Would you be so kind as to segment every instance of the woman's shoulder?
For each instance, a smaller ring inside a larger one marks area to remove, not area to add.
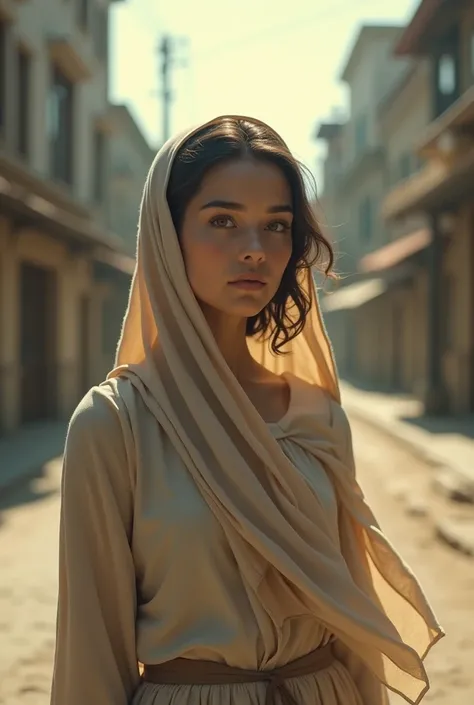
[[[339,399],[334,398],[328,390],[314,383],[309,382],[293,375],[289,375],[288,379],[292,390],[292,399],[293,415],[305,418],[322,420],[340,437],[341,445],[346,448],[351,445],[351,431],[349,419],[344,408]]]
[[[133,392],[130,381],[124,378],[108,380],[90,389],[78,404],[71,417],[68,429],[67,439],[69,443],[74,439],[74,443],[88,442],[104,444],[117,442],[127,434],[130,424],[127,400]]]
[[[323,415],[332,416],[332,406],[336,403],[327,390],[317,384],[309,382],[298,376],[292,374],[288,374],[287,379],[290,385],[292,396],[292,403],[295,409],[309,415]]]
[[[81,427],[95,426],[107,427],[113,423],[126,409],[125,399],[130,385],[129,381],[125,379],[114,379],[105,381],[99,385],[93,386],[85,395],[79,403],[73,413],[71,419],[71,424]]]
[[[79,403],[71,417],[66,437],[62,476],[63,494],[85,498],[91,492],[100,497],[102,502],[112,502],[120,511],[123,517],[130,517],[131,505],[136,479],[136,469],[133,437],[122,392],[127,392],[127,385],[104,383],[90,389]]]

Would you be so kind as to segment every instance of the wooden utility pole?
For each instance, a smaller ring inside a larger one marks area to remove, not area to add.
[[[168,35],[164,35],[161,41],[158,49],[161,56],[161,63],[162,111],[162,142],[164,143],[170,136],[170,115],[172,96],[170,83],[171,76],[170,76],[172,56],[172,38]]]
[[[174,37],[170,35],[163,35],[158,43],[157,50],[161,58],[160,66],[161,82],[160,96],[162,101],[162,143],[169,139],[171,131],[171,105],[173,98],[173,94],[171,88],[171,72],[173,68],[182,68],[188,66],[187,52],[189,41],[187,37]]]

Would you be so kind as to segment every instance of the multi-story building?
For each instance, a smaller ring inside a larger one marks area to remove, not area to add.
[[[411,392],[424,401],[427,413],[462,413],[474,411],[474,197],[474,0],[422,0],[408,26],[399,32],[387,61],[400,69],[396,80],[391,82],[374,113],[374,130],[383,146],[383,166],[378,175],[382,189],[373,182],[374,209],[380,214],[374,234],[363,248],[353,235],[354,258],[358,281],[324,300],[329,326],[336,330],[335,342],[343,361],[349,356],[351,364],[349,371],[380,387]],[[352,183],[346,201],[352,202],[360,193],[359,183]],[[354,107],[348,126],[341,128],[356,132]],[[339,207],[339,189],[328,201]]]
[[[327,324],[333,340],[339,366],[342,372],[351,375],[356,374],[357,362],[355,351],[358,332],[354,324],[354,310],[379,294],[380,287],[370,282],[358,281],[358,263],[361,257],[388,240],[387,229],[379,214],[379,205],[386,188],[386,149],[378,117],[381,104],[393,87],[398,84],[409,69],[409,61],[394,61],[392,54],[394,45],[402,30],[399,26],[368,25],[361,28],[351,49],[340,77],[347,84],[349,92],[350,118],[343,124],[323,122],[316,134],[317,139],[324,139],[327,144],[327,155],[324,168],[325,182],[323,201],[326,217],[338,257],[337,265],[341,279],[341,291],[333,292],[324,302]]]
[[[108,221],[110,229],[122,238],[130,255],[135,257],[138,214],[145,180],[156,153],[149,145],[130,110],[126,105],[112,105],[110,109],[110,115],[113,126],[109,141],[109,151],[110,157],[108,187]]]
[[[425,350],[421,378],[426,410],[434,412],[474,412],[474,240],[474,0],[422,0],[409,24],[400,37],[395,49],[396,56],[407,57],[427,65],[429,71],[427,121],[411,148],[417,168],[405,178],[392,186],[383,202],[382,214],[386,222],[393,226],[413,218],[423,218],[427,226],[423,252],[425,267],[424,282],[418,296],[420,310],[424,312],[425,326],[420,329],[412,321],[411,334]],[[401,311],[405,311],[411,306],[408,299]],[[404,330],[411,330],[407,323]]]
[[[322,176],[323,182],[323,191],[318,200],[319,211],[325,231],[335,248],[344,243],[345,238],[344,228],[348,225],[346,213],[341,202],[339,185],[343,174],[346,132],[344,120],[339,118],[329,120],[323,123],[318,124],[314,137],[325,142],[326,153],[323,162]]]
[[[84,391],[104,374],[111,362],[133,261],[122,254],[122,240],[107,230],[107,157],[110,122],[108,111],[108,42],[109,0],[4,0],[0,5],[0,432],[12,431],[24,423],[50,417],[67,417]],[[104,307],[108,305],[108,330],[103,327]]]
[[[345,127],[346,135],[344,142],[344,162],[338,186],[340,201],[347,201],[349,205],[350,234],[344,247],[350,257],[348,271],[355,271],[359,256],[385,240],[386,236],[385,228],[379,217],[377,205],[384,192],[385,168],[385,147],[380,130],[378,112],[380,103],[407,69],[406,62],[394,62],[392,56],[393,46],[402,29],[397,26],[368,25],[361,28],[341,75],[341,80],[347,84],[349,92],[350,118]]]
[[[424,254],[429,238],[428,224],[422,213],[413,213],[404,218],[386,223],[386,232],[389,242],[363,256],[358,263],[359,275],[370,281],[379,281],[379,294],[355,311],[355,325],[359,333],[356,347],[357,367],[360,376],[381,388],[402,390],[422,396],[426,351],[423,333],[426,323],[425,289],[426,285],[426,268],[424,264]],[[414,63],[380,104],[378,113],[379,127],[385,147],[385,182],[387,190],[404,180],[419,169],[420,161],[412,148],[422,134],[429,120],[429,95],[430,73],[426,62]],[[376,205],[380,214],[383,198]]]

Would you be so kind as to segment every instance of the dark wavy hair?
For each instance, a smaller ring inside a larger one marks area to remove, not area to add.
[[[327,275],[331,272],[334,261],[332,246],[322,233],[306,193],[304,177],[312,178],[308,170],[295,159],[280,136],[266,125],[248,118],[232,117],[222,117],[193,134],[180,148],[172,166],[167,192],[167,199],[175,228],[179,236],[188,203],[198,192],[204,176],[217,164],[236,159],[251,158],[272,163],[281,169],[291,189],[294,214],[292,229],[292,253],[278,289],[271,301],[258,315],[247,318],[247,335],[252,336],[260,334],[266,339],[271,339],[271,349],[276,354],[282,354],[284,346],[301,332],[312,303],[311,299],[301,286],[301,276],[304,271],[315,266]]]

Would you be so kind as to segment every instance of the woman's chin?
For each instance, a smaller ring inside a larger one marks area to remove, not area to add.
[[[268,302],[259,302],[261,303],[255,302],[242,302],[238,305],[231,306],[224,312],[233,317],[250,318],[256,316],[267,306]]]
[[[258,315],[268,304],[267,298],[258,300],[254,295],[247,297],[241,297],[239,301],[230,301],[221,300],[217,302],[199,302],[204,312],[209,312],[213,311],[222,315],[231,318],[250,318]]]

